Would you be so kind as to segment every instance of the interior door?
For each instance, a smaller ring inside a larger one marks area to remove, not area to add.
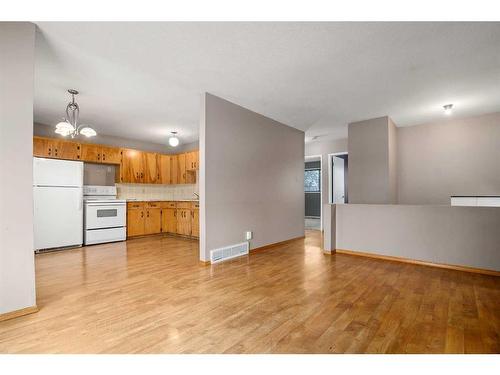
[[[344,171],[345,165],[344,159],[333,155],[332,162],[332,173],[333,177],[332,186],[332,202],[337,204],[340,203],[345,203],[345,175]]]
[[[304,180],[305,204],[305,217],[314,218],[319,218],[321,215],[321,161],[308,161],[305,163]]]

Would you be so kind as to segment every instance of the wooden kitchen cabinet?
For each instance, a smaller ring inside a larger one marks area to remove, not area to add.
[[[177,208],[176,214],[177,224],[177,229],[176,233],[181,235],[190,236],[191,234],[191,223],[192,219],[191,214],[191,210],[189,209],[181,208]]]
[[[156,153],[151,153],[143,152],[144,162],[144,176],[143,181],[144,183],[153,184],[157,183],[159,179],[158,162]]]
[[[176,208],[163,208],[162,211],[162,232],[174,234],[177,233],[177,225],[176,212]]]
[[[145,226],[144,233],[147,234],[157,234],[162,232],[162,227],[161,208],[158,202],[147,202],[145,209],[145,219],[144,228]]]
[[[100,162],[100,147],[99,145],[83,143],[81,145],[81,160],[84,161],[96,163]]]
[[[145,234],[145,226],[144,203],[140,202],[127,203],[127,237],[141,236]]]
[[[171,184],[171,163],[172,163],[170,155],[159,154],[158,157],[159,179],[159,183],[162,184]]]
[[[178,184],[178,168],[179,160],[178,155],[172,155],[170,156],[171,164],[171,184]]]
[[[111,147],[98,145],[94,144],[82,143],[81,146],[81,160],[94,163],[117,164],[121,164],[121,150],[116,147]]]
[[[196,183],[196,172],[199,168],[199,152],[195,151],[173,155],[145,152],[137,150],[87,143],[81,143],[71,140],[33,136],[33,156],[51,158],[71,160],[79,160],[87,162],[120,165],[117,169],[116,182],[131,183],[166,184],[191,184]]]
[[[49,141],[49,146],[52,150],[52,157],[61,159],[72,160],[81,160],[81,147],[80,143],[75,142],[71,141],[67,141],[60,139],[54,139]]]
[[[197,203],[193,205],[193,209],[191,211],[192,222],[191,223],[191,236],[198,238],[199,238],[199,203]]]
[[[177,157],[177,183],[180,184],[186,184],[186,154],[178,154]]]
[[[81,155],[80,144],[77,142],[72,141],[68,141],[61,139],[48,138],[40,137],[33,137],[33,156],[39,157],[52,158],[64,159],[69,160],[80,160]]]
[[[101,163],[112,164],[121,164],[122,157],[121,150],[120,148],[116,147],[101,146],[100,153],[100,159]]]
[[[140,183],[144,182],[144,160],[143,153],[139,151],[130,149],[123,149],[122,152],[121,177],[121,182],[132,183]]]
[[[194,171],[199,169],[199,151],[193,151],[186,154],[186,170],[190,171]]]

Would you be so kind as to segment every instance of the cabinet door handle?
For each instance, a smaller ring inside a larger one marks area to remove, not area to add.
[[[104,162],[105,158],[105,154],[102,154],[102,159]]]
[[[147,216],[149,219],[149,211],[147,211]]]
[[[141,218],[145,217],[144,216],[143,214],[145,213],[142,211],[141,212]]]
[[[98,153],[97,155],[97,159],[99,162],[100,158],[100,153]]]

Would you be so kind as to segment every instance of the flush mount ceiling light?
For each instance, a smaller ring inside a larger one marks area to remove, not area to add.
[[[444,110],[444,112],[446,115],[450,115],[452,112],[453,104],[448,104],[443,106]]]
[[[179,145],[179,138],[175,135],[178,133],[175,131],[173,131],[171,136],[168,141],[170,146],[175,147]]]
[[[71,136],[71,138],[74,138],[80,134],[87,137],[92,137],[97,135],[96,131],[90,127],[82,124],[78,125],[79,115],[79,105],[75,101],[75,95],[78,95],[78,91],[73,89],[69,89],[68,91],[72,97],[71,102],[67,104],[66,111],[66,118],[63,118],[63,121],[59,122],[56,126],[55,133],[59,134],[63,136]]]

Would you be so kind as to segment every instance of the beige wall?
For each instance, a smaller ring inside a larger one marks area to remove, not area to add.
[[[304,133],[300,131],[212,95],[206,93],[202,107],[200,138],[200,189],[201,197],[200,256],[203,261],[209,259],[209,251],[224,246],[244,242],[246,230],[254,231],[254,238],[251,242],[251,249],[304,235],[304,200],[303,185],[304,163]]]
[[[449,195],[463,195],[500,194],[500,112],[486,115],[460,119],[451,119],[446,121],[408,127],[398,128],[398,164],[399,204],[449,204]]]
[[[34,55],[35,25],[30,23],[0,22],[0,114],[0,169],[3,177],[0,186],[0,314],[32,306],[36,304],[33,234],[33,177],[32,164],[33,104],[34,72]]]
[[[332,237],[336,243],[335,248],[379,254],[444,264],[458,265],[500,271],[500,208],[486,207],[461,207],[422,205],[367,205],[363,204],[349,205],[336,205],[336,214],[329,231],[336,231]]]
[[[348,142],[349,164],[348,174],[349,198],[349,203],[397,203],[397,195],[395,171],[396,161],[396,140],[395,136],[396,128],[388,116],[348,124]]]
[[[78,138],[80,142],[88,142],[126,148],[136,149],[146,151],[168,154],[172,154],[190,151],[198,149],[198,141],[185,144],[181,144],[175,148],[165,144],[146,142],[119,137],[99,134],[98,135],[89,139],[82,137]],[[33,135],[55,138],[65,138],[54,133],[54,126],[37,123],[34,123]]]

